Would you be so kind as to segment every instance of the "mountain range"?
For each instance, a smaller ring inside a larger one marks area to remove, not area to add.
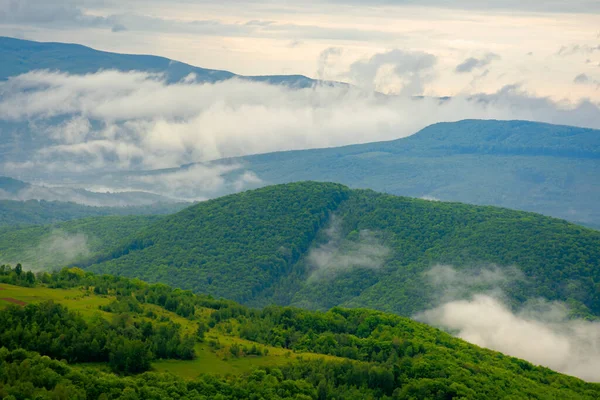
[[[57,171],[40,168],[21,176],[11,168],[0,172],[35,184],[2,197],[13,200],[24,199],[65,200],[100,206],[140,205],[177,199],[200,200],[267,185],[307,180],[338,182],[353,188],[367,188],[391,194],[505,207],[540,213],[595,227],[600,227],[600,212],[596,199],[600,198],[599,169],[600,132],[596,130],[524,121],[465,120],[431,125],[409,137],[390,141],[321,149],[279,152],[224,159],[163,170],[79,171],[63,176]],[[0,80],[40,69],[76,74],[92,73],[99,70],[140,71],[165,74],[170,82],[177,82],[193,73],[199,82],[215,82],[233,78],[258,80],[298,88],[309,87],[319,82],[305,77],[291,76],[265,77],[240,77],[230,72],[204,69],[160,57],[109,53],[78,45],[34,42],[10,38],[0,38],[0,51],[3,55]],[[59,145],[30,122],[3,120],[0,115],[0,156],[5,163],[12,165],[28,161],[33,154],[45,147]],[[195,175],[210,174],[216,169],[221,186],[179,182]],[[59,126],[61,121],[51,118],[41,125]],[[99,188],[103,193],[82,191],[89,187]]]
[[[215,161],[203,165],[208,168],[220,165],[237,165],[242,166],[227,176],[229,181],[237,180],[241,174],[252,172],[265,185],[307,180],[338,182],[353,188],[367,188],[397,195],[504,207],[540,213],[595,227],[600,226],[600,209],[597,200],[600,196],[598,181],[600,174],[600,131],[596,130],[523,121],[466,120],[457,122],[434,124],[406,138],[390,141],[321,149],[277,152]],[[175,169],[154,171],[144,173],[164,177],[195,168],[194,164]],[[119,186],[119,178],[111,175],[112,183]],[[122,185],[130,185],[132,173]],[[99,182],[110,183],[100,177]]]

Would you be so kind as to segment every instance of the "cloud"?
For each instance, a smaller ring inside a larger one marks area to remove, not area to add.
[[[410,6],[419,5],[431,7],[435,7],[470,10],[514,10],[544,12],[587,13],[600,13],[600,5],[594,0],[574,0],[566,2],[561,0],[531,0],[527,1],[511,0],[491,0],[483,2],[478,0],[456,0],[452,1],[438,0],[376,0],[369,3],[372,6],[381,5]],[[329,0],[325,2],[348,4],[365,4],[355,0]]]
[[[600,87],[600,81],[592,78],[588,75],[584,73],[580,74],[575,77],[573,82],[577,84],[588,85],[594,85]]]
[[[325,231],[327,242],[316,247],[310,250],[307,259],[312,271],[308,281],[311,282],[324,279],[330,279],[342,273],[356,268],[377,269],[382,267],[387,257],[391,252],[389,248],[384,245],[375,232],[364,230],[360,231],[356,238],[349,239],[342,237],[342,221],[335,216],[332,216],[330,225]]]
[[[420,315],[419,319],[430,324],[455,332],[458,337],[474,344],[492,349],[571,375],[590,381],[600,381],[600,323],[581,320],[572,320],[568,318],[568,309],[561,303],[538,302],[537,308],[525,307],[513,313],[501,300],[488,295],[475,295],[471,300],[461,300],[450,302]]]
[[[144,11],[144,7],[137,7],[135,12],[119,13],[101,15],[93,10],[98,8],[102,11],[102,1],[97,2],[82,0],[61,0],[57,1],[35,0],[0,0],[0,24],[42,26],[57,29],[72,29],[108,28],[113,32],[133,31],[188,34],[208,36],[260,37],[286,36],[306,39],[353,40],[364,41],[377,38],[384,39],[387,34],[382,30],[369,30],[352,27],[338,27],[259,20],[255,19],[237,22],[226,22],[216,19],[189,19],[166,15],[158,16],[152,11]]]
[[[108,24],[109,22],[106,18],[87,14],[82,9],[82,2],[74,0],[49,1],[45,0],[0,0],[0,23],[16,24],[57,25],[64,27],[71,26],[76,26],[95,27]]]
[[[354,65],[352,71],[366,81],[375,77],[383,64],[392,61],[392,68],[405,77],[398,96],[382,96],[358,88],[321,86],[305,89],[292,89],[282,86],[238,80],[231,80],[214,84],[205,84],[189,79],[168,85],[162,75],[133,72],[104,71],[88,75],[72,75],[40,71],[29,73],[0,83],[0,123],[22,124],[31,137],[31,148],[4,154],[0,172],[13,176],[25,172],[58,176],[92,171],[101,172],[171,168],[186,164],[274,151],[334,146],[394,139],[410,135],[432,123],[465,119],[522,119],[595,128],[600,128],[600,110],[597,104],[587,100],[576,104],[559,103],[529,94],[516,85],[507,86],[495,93],[457,96],[442,102],[435,98],[414,99],[411,94],[421,92],[435,58],[424,53],[393,52]],[[2,135],[12,135],[8,128]],[[9,143],[12,136],[2,136]]]
[[[442,305],[416,315],[417,319],[452,332],[457,336],[469,342],[527,360],[535,364],[542,365],[558,371],[592,381],[600,381],[600,323],[569,318],[569,309],[561,302],[549,302],[542,299],[532,300],[516,310],[511,310],[503,300],[503,292],[501,288],[523,278],[516,270],[484,269],[474,271],[458,271],[448,266],[439,266],[429,271],[428,276],[435,290],[444,292]]]
[[[371,58],[355,62],[351,65],[347,75],[353,82],[366,89],[382,91],[382,85],[386,80],[395,78],[401,81],[399,89],[392,91],[401,95],[421,95],[424,91],[424,84],[433,79],[433,68],[437,62],[436,56],[423,52],[403,51],[405,50],[396,49],[388,52],[375,54]]]
[[[557,54],[560,56],[570,56],[576,54],[591,54],[597,51],[600,51],[600,45],[594,46],[586,45],[582,45],[576,44],[578,45],[562,46],[559,50]]]
[[[35,243],[25,244],[21,253],[12,255],[17,260],[11,260],[1,259],[2,263],[15,263],[20,262],[26,269],[34,271],[39,270],[46,270],[50,268],[65,266],[91,255],[88,243],[88,238],[85,234],[79,233],[69,233],[59,229],[55,229],[42,237]]]
[[[467,59],[457,66],[454,70],[458,73],[468,73],[473,71],[476,69],[480,69],[487,66],[495,60],[499,60],[500,56],[493,53],[489,53],[482,58],[476,58],[472,57]]]
[[[118,23],[111,28],[111,31],[114,33],[123,32],[128,30],[126,26],[122,24]]]
[[[317,77],[318,80],[326,80],[326,71],[330,66],[330,59],[333,58],[338,57],[342,54],[343,50],[341,48],[333,47],[329,47],[321,52],[319,56],[318,64]]]
[[[173,197],[180,199],[199,201],[229,192],[237,192],[247,189],[262,186],[263,182],[252,171],[246,170],[239,164],[197,164],[179,170],[158,172],[142,176],[136,176],[127,181],[130,187],[145,189],[160,193],[168,193]]]

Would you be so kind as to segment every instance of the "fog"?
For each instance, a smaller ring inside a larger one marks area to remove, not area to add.
[[[0,165],[0,173],[15,175],[27,172],[50,171],[54,174],[73,172],[172,168],[184,164],[272,151],[334,146],[400,138],[407,136],[432,123],[470,118],[495,119],[522,119],[600,128],[600,108],[587,100],[577,104],[559,103],[524,92],[518,85],[506,87],[496,93],[456,96],[446,101],[428,97],[419,99],[406,95],[386,96],[352,87],[322,85],[307,89],[297,89],[240,80],[231,80],[214,84],[196,83],[192,78],[168,86],[162,75],[134,72],[103,71],[88,75],[71,75],[37,70],[0,83],[0,123],[27,124],[36,144],[31,151],[5,155],[5,162]],[[425,55],[394,53],[395,73],[408,75],[405,89],[412,93],[427,82],[427,68],[434,62]],[[373,59],[352,67],[355,73],[371,76],[385,60]],[[404,72],[413,62],[419,66],[418,72]],[[14,138],[6,137],[7,144]]]
[[[568,306],[560,302],[552,302],[542,299],[533,299],[514,310],[506,304],[502,287],[517,279],[525,279],[513,268],[505,270],[498,268],[459,271],[449,266],[436,266],[426,274],[435,288],[442,290],[440,305],[417,315],[416,319],[447,330],[467,341],[477,345],[495,350],[571,375],[590,381],[600,381],[600,322],[591,322],[586,320],[570,318]]]
[[[385,261],[391,250],[383,244],[382,240],[378,238],[376,233],[366,230],[360,231],[356,237],[349,239],[342,236],[342,220],[333,215],[329,227],[325,230],[326,242],[311,249],[308,254],[307,261],[312,270],[308,280],[310,282],[326,279],[330,279],[340,274],[356,268],[377,269],[383,266]]]

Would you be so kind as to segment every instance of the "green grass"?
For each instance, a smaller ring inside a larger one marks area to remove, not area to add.
[[[336,360],[341,358],[311,353],[295,353],[286,349],[263,345],[246,340],[225,332],[225,327],[221,324],[209,330],[206,334],[205,342],[197,344],[195,348],[197,358],[191,361],[183,360],[160,360],[153,363],[153,369],[159,372],[168,372],[186,379],[193,379],[202,374],[234,375],[250,372],[258,367],[275,366],[281,366],[298,359],[318,359]],[[88,319],[99,314],[106,318],[112,318],[114,314],[99,310],[99,306],[108,305],[114,298],[113,296],[97,295],[90,291],[82,288],[66,289],[56,289],[44,287],[29,288],[0,283],[0,298],[10,298],[30,304],[50,300],[64,305],[70,309],[81,313],[84,318]],[[144,311],[153,311],[159,318],[163,316],[182,326],[185,334],[194,334],[197,327],[196,323],[158,306],[151,304],[143,304]],[[262,349],[268,349],[268,354],[260,356],[246,356],[234,357],[230,351],[230,347],[234,344],[250,348],[254,345]],[[105,363],[79,363],[76,368],[90,368],[105,371],[110,371]],[[199,309],[197,315],[207,316],[213,311],[208,309]],[[0,309],[12,303],[0,299]],[[219,343],[219,348],[210,347],[209,341],[215,341]],[[148,319],[140,315],[133,315],[133,320],[143,320]]]
[[[43,287],[28,288],[4,284],[0,284],[0,298],[12,298],[27,303],[36,303],[49,300],[52,300],[65,306],[72,310],[80,312],[84,317],[88,318],[97,313],[101,313],[102,315],[109,316],[110,314],[99,310],[99,306],[106,305],[114,298],[108,296],[104,297],[91,294],[87,291],[81,288],[69,289],[54,289]],[[0,307],[6,307],[10,302],[4,300],[0,300]]]

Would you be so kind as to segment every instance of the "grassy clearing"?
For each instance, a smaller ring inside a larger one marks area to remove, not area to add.
[[[198,343],[195,347],[197,358],[191,361],[175,360],[160,360],[152,364],[155,371],[162,372],[169,372],[186,379],[192,379],[201,374],[235,375],[250,372],[257,367],[276,366],[284,365],[297,359],[312,359],[317,358],[333,360],[343,360],[337,357],[308,353],[295,353],[285,349],[255,343],[235,336],[238,327],[234,325],[228,331],[224,326],[218,325],[206,333],[206,340],[202,343]],[[70,309],[81,313],[83,317],[87,319],[99,314],[108,319],[112,318],[114,314],[99,310],[99,306],[110,304],[114,296],[97,295],[90,291],[82,288],[66,289],[54,289],[42,287],[29,288],[4,284],[0,284],[0,298],[9,298],[22,301],[28,304],[51,300],[64,305]],[[159,318],[166,317],[182,326],[184,334],[194,335],[197,328],[197,323],[184,318],[174,313],[152,304],[143,304],[144,312],[151,311]],[[231,354],[230,347],[235,344],[248,349],[255,345],[262,350],[267,349],[267,355],[255,356],[242,355],[237,358]],[[80,368],[93,368],[109,372],[107,364],[93,364],[87,363],[76,366]],[[207,319],[212,310],[206,309],[199,309],[196,314]],[[132,315],[132,321],[149,319],[141,315]],[[0,308],[7,306],[11,302],[0,300]]]
[[[169,372],[187,379],[193,379],[203,373],[224,375],[231,374],[233,375],[250,372],[258,367],[271,367],[284,365],[298,359],[316,359],[343,360],[336,357],[310,353],[295,353],[285,349],[267,346],[235,337],[216,335],[209,333],[206,337],[213,340],[217,339],[222,347],[216,350],[207,343],[200,343],[195,346],[197,358],[191,361],[173,360],[163,360],[153,363],[154,369],[160,372]],[[268,355],[258,356],[246,356],[234,357],[229,350],[233,343],[250,347],[255,344],[262,349],[268,349]]]
[[[0,284],[0,298],[11,298],[22,301],[26,303],[36,303],[48,300],[52,300],[65,306],[72,310],[78,310],[86,319],[99,312],[107,317],[111,314],[99,310],[99,306],[109,304],[113,297],[105,296],[99,296],[91,294],[87,291],[81,288],[69,289],[54,289],[42,287],[29,288],[16,286],[5,284]],[[9,302],[0,299],[0,308],[7,306]]]

